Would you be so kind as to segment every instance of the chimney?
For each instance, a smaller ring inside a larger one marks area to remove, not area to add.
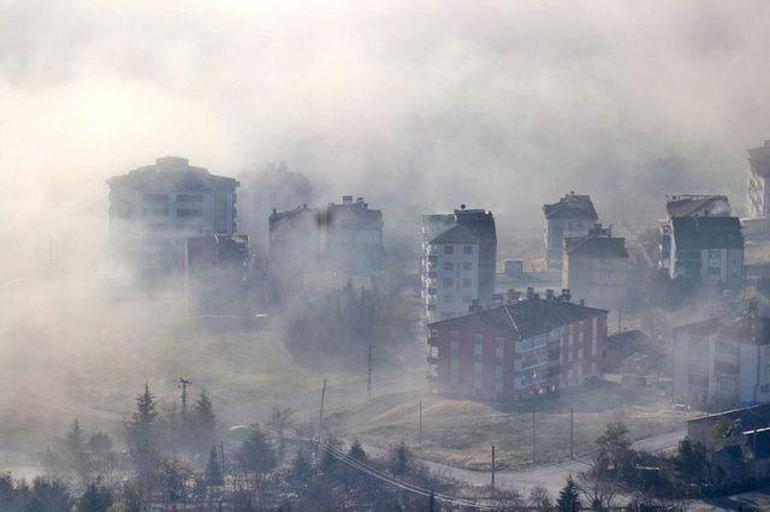
[[[569,303],[571,299],[570,289],[563,288],[561,291],[560,297],[559,298],[561,302],[565,303]]]
[[[584,299],[580,299],[579,304],[580,302],[580,306],[585,306],[585,301]]]
[[[352,204],[353,198],[351,195],[343,195],[342,197],[342,201],[343,205],[348,205]]]
[[[535,295],[534,291],[534,287],[527,287],[526,292],[526,298],[527,300],[531,300],[533,299]]]
[[[358,202],[356,203],[363,203],[363,198],[364,197],[361,196],[357,197],[356,201]]]
[[[513,304],[517,302],[521,297],[521,293],[512,288],[507,290],[506,291],[506,296],[505,294],[506,299],[505,303],[508,304]]]
[[[554,294],[554,290],[552,289],[546,289],[546,300],[553,301],[555,296]]]

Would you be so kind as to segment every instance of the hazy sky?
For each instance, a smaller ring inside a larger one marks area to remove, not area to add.
[[[770,137],[770,73],[767,68],[770,4],[765,1],[499,1],[335,1],[313,2],[200,1],[124,2],[0,0],[0,242],[16,241],[14,250],[22,251],[18,236],[29,231],[69,240],[86,227],[103,237],[106,224],[106,177],[171,154],[189,157],[193,163],[226,175],[269,160],[282,160],[311,177],[326,200],[344,193],[365,195],[391,219],[412,217],[424,207],[446,209],[461,202],[492,208],[504,219],[539,220],[541,203],[572,189],[593,194],[602,212],[649,212],[663,192],[716,191],[731,193],[734,205],[742,207],[745,178],[745,149]]]

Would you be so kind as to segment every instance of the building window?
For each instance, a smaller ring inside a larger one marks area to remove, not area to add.
[[[203,196],[199,194],[177,194],[177,202],[198,203],[203,202]]]
[[[469,278],[463,278],[462,281],[462,286],[465,288],[470,288],[472,285],[472,280]]]
[[[444,254],[454,254],[454,246],[449,244],[445,245],[444,246]]]
[[[203,216],[203,209],[195,209],[181,208],[177,210],[177,217],[184,218],[198,218]]]
[[[462,265],[462,269],[465,271],[472,271],[473,267],[473,264],[470,262],[463,262]]]
[[[143,201],[148,202],[168,202],[170,197],[166,194],[161,194],[149,193],[143,195]]]
[[[770,384],[763,384],[762,386],[761,384],[760,391],[762,393],[766,393],[770,392]]]
[[[463,253],[466,255],[472,255],[473,253],[473,246],[471,245],[465,245],[463,249]]]
[[[470,303],[472,299],[471,295],[463,295],[462,299],[464,303]]]
[[[448,287],[453,287],[453,279],[451,278],[443,278],[442,283],[443,286]]]
[[[453,270],[453,266],[452,262],[446,261],[448,262],[444,262],[443,267],[444,270],[447,271],[451,271]]]

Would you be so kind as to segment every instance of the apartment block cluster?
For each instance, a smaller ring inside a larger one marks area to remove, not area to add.
[[[117,259],[149,283],[156,283],[165,279],[183,277],[191,310],[196,314],[215,316],[254,316],[247,308],[255,301],[247,295],[250,280],[263,279],[266,274],[281,279],[286,275],[325,271],[341,274],[373,276],[382,270],[383,262],[382,216],[380,211],[372,209],[360,198],[354,202],[351,196],[344,196],[341,204],[330,203],[324,210],[307,208],[312,191],[309,181],[301,174],[289,172],[284,165],[272,166],[262,172],[244,174],[245,191],[237,192],[242,182],[233,178],[214,175],[206,169],[189,165],[187,158],[163,157],[154,163],[108,179],[109,193],[110,245]],[[244,197],[244,206],[239,210],[238,196]],[[269,255],[269,262],[262,256],[266,249]]]
[[[561,290],[496,290],[494,268],[497,262],[495,224],[491,212],[461,208],[450,214],[422,216],[421,296],[427,321],[429,377],[433,389],[444,394],[492,400],[526,397],[600,377],[607,362],[607,317],[611,310],[631,307],[644,275],[640,262],[653,260],[659,271],[695,296],[711,294],[732,300],[730,308],[722,308],[708,320],[677,328],[673,335],[674,368],[673,393],[677,402],[746,404],[770,402],[770,342],[767,318],[738,300],[746,284],[745,255],[746,237],[765,237],[770,197],[765,181],[770,174],[770,140],[760,148],[749,149],[749,217],[741,219],[733,213],[726,195],[684,194],[667,196],[665,203],[666,216],[659,222],[657,256],[633,259],[623,237],[614,236],[612,226],[604,225],[590,196],[571,191],[554,203],[544,204],[544,251],[540,275],[560,280]],[[517,272],[508,272],[515,262],[506,261],[504,277],[524,274],[521,262]]]

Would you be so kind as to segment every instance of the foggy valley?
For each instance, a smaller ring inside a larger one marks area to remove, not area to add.
[[[770,508],[770,76],[762,64],[770,42],[770,6],[760,0],[651,2],[343,1],[115,2],[0,0],[0,306],[0,512],[477,510],[600,511],[761,510]]]

